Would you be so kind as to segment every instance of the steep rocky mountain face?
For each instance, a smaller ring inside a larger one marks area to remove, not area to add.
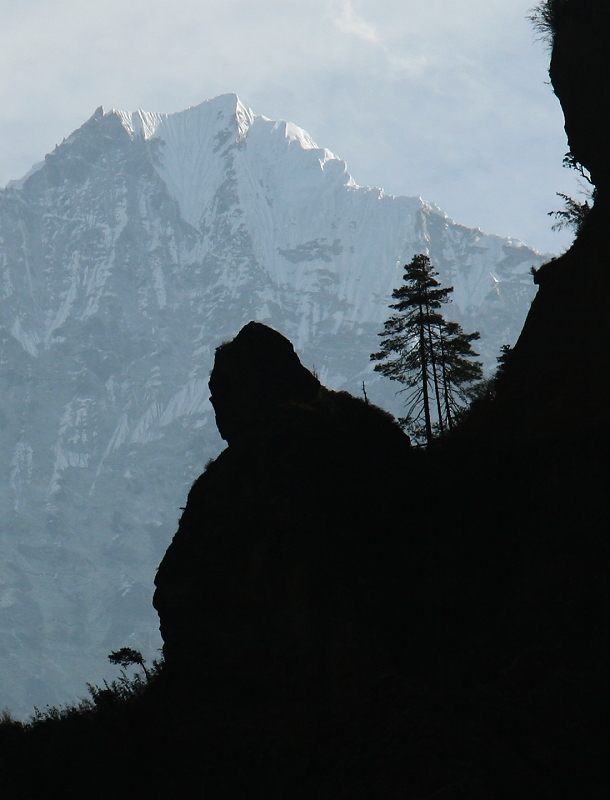
[[[490,369],[502,344],[515,341],[535,290],[528,272],[545,258],[521,243],[460,226],[422,199],[386,196],[382,191],[357,186],[341,161],[294,125],[254,115],[230,94],[173,115],[98,111],[26,176],[0,192],[0,449],[1,558],[0,567],[0,656],[2,675],[0,702],[25,715],[35,705],[65,701],[83,693],[85,682],[101,680],[108,651],[128,644],[153,657],[160,644],[157,619],[150,603],[153,576],[175,529],[189,486],[222,445],[214,426],[207,384],[215,349],[253,318],[264,322],[291,338],[305,362],[329,388],[359,391],[363,380],[372,401],[399,412],[393,386],[380,381],[368,362],[403,265],[417,252],[429,253],[444,283],[456,287],[449,313],[468,330],[481,330],[480,351]]]

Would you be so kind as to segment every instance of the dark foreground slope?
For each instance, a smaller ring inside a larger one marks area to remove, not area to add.
[[[243,797],[263,789],[270,797],[429,797],[442,790],[447,797],[496,798],[602,796],[605,791],[608,696],[604,678],[607,665],[607,505],[601,460],[577,443],[495,441],[476,432],[425,453],[412,449],[397,427],[380,411],[347,395],[328,392],[304,371],[280,335],[253,322],[218,353],[210,387],[220,429],[230,446],[194,485],[178,532],[158,572],[155,599],[165,643],[165,703],[201,757],[195,772],[209,797]],[[287,378],[281,387],[272,385],[278,374]]]
[[[117,793],[135,797],[268,798],[542,798],[602,797],[606,795],[608,723],[607,506],[602,460],[563,439],[560,447],[492,442],[474,434],[425,452],[417,450],[384,412],[342,393],[329,392],[300,365],[289,342],[272,330],[253,322],[218,352],[210,387],[219,425],[230,445],[193,486],[177,534],[160,567],[155,598],[165,644],[166,664],[149,686],[123,698],[97,693],[95,708],[24,728],[8,724],[0,727],[3,787],[7,797],[105,797]]]

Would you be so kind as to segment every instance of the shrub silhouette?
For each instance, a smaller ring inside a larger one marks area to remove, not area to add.
[[[534,7],[529,17],[536,31],[541,34],[541,37],[552,45],[557,35],[567,26],[573,24],[591,24],[592,19],[596,23],[607,21],[609,10],[607,0],[545,0]]]
[[[142,667],[148,682],[151,678],[150,674],[145,665],[145,660],[140,651],[125,646],[117,651],[112,651],[108,656],[108,660],[112,663],[125,667],[133,665],[137,665]]]

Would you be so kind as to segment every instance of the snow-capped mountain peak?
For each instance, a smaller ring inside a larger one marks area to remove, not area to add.
[[[270,178],[273,161],[277,167],[273,172],[280,175],[282,182],[286,182],[286,169],[291,169],[293,181],[299,171],[307,177],[312,169],[330,176],[340,176],[343,184],[355,185],[344,162],[334,156],[329,150],[319,147],[305,131],[291,122],[271,120],[263,116],[256,115],[240,101],[236,94],[225,94],[179,112],[168,114],[141,111],[127,112],[114,109],[106,114],[115,114],[132,139],[139,136],[146,140],[158,141],[160,145],[153,162],[170,193],[178,202],[183,218],[199,230],[204,212],[212,200],[210,187],[217,187],[222,174],[232,168],[237,158],[246,163],[244,169],[259,169],[261,157]],[[292,186],[292,191],[301,187]]]
[[[159,642],[156,617],[150,605],[154,572],[171,538],[189,486],[220,447],[206,386],[215,348],[253,318],[271,325],[293,340],[303,361],[331,388],[360,392],[364,380],[370,400],[400,412],[394,386],[372,371],[369,354],[375,350],[392,291],[401,281],[402,267],[415,253],[428,252],[444,283],[455,286],[454,302],[446,311],[469,330],[481,330],[480,351],[490,369],[503,344],[515,341],[535,290],[528,271],[545,259],[524,244],[460,226],[422,198],[395,197],[356,184],[343,162],[296,125],[256,115],[230,93],[177,113],[103,111],[102,107],[21,180],[0,191],[0,509],[0,652],[4,681],[0,703],[24,714],[30,707],[70,699],[104,676],[107,652],[129,644],[152,656]]]

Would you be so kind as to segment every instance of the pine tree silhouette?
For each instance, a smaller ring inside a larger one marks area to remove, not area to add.
[[[384,324],[381,349],[371,355],[371,360],[378,361],[374,369],[389,378],[404,384],[406,415],[398,421],[418,441],[424,440],[429,444],[437,432],[441,437],[454,426],[457,415],[468,399],[467,389],[472,383],[482,378],[481,363],[471,360],[478,355],[471,347],[471,342],[479,338],[479,332],[466,334],[458,323],[446,321],[438,309],[449,302],[453,287],[442,287],[428,256],[419,253],[404,269],[403,284],[392,292],[392,298],[397,301],[389,306],[396,311]]]

